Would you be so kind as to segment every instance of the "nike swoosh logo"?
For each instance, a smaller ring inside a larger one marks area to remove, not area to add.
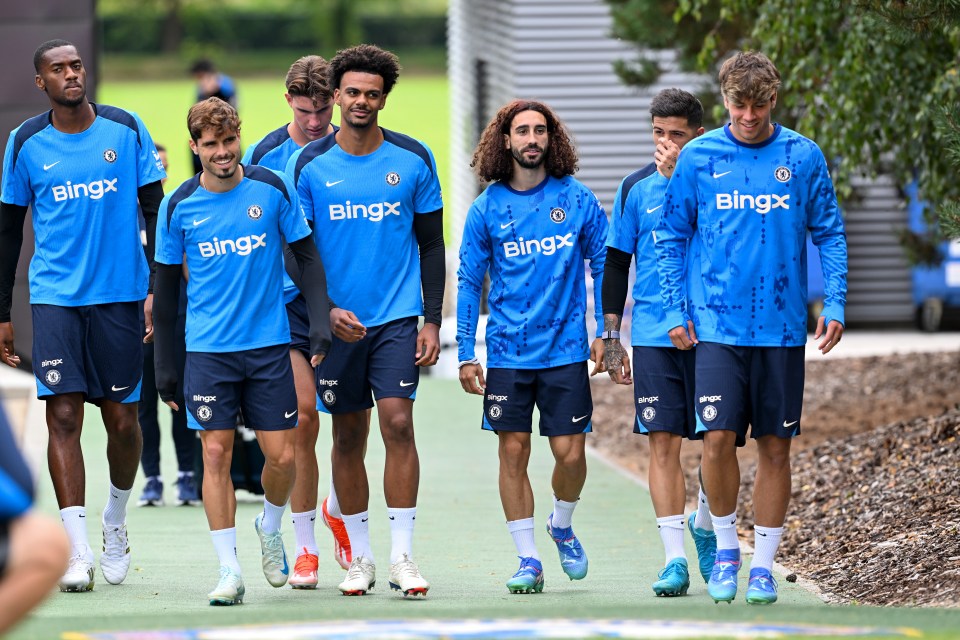
[[[120,387],[116,387],[114,384],[111,388],[112,391],[117,392],[125,390],[129,388],[129,384],[128,386]]]
[[[210,219],[210,217],[208,217],[201,220],[193,220],[193,226],[198,226],[203,223]]]
[[[719,173],[713,172],[713,177],[714,179],[718,179],[722,177],[731,173],[732,173],[732,169],[731,171],[727,171],[723,173]]]
[[[576,417],[572,419],[572,422],[575,423],[579,422],[588,417],[588,415],[585,415],[578,418],[576,418]]]
[[[399,383],[401,387],[406,387],[411,386],[415,384],[414,382],[410,382],[408,383],[401,380],[400,383]]]
[[[325,183],[326,187],[330,187],[334,186],[343,182],[345,180],[339,180],[334,182],[328,181]]]
[[[368,518],[364,518],[360,521],[363,522],[367,522],[368,520]]]
[[[53,163],[48,165],[46,164],[43,165],[43,170],[46,171],[60,163],[62,161],[57,161]]]
[[[788,428],[796,424],[798,421],[789,422],[785,421],[784,420],[783,427],[784,428]]]
[[[649,208],[647,209],[647,213],[651,213],[661,208],[664,205],[660,205],[658,206],[653,208]]]
[[[286,419],[287,418],[294,416],[295,414],[296,416],[297,410],[292,411],[294,412],[286,413],[285,411],[284,415]]]
[[[505,229],[509,227],[515,223],[516,221],[517,220],[513,220],[507,223],[499,225],[501,229]]]
[[[391,520],[395,520],[395,517],[393,516],[389,516],[390,521]]]

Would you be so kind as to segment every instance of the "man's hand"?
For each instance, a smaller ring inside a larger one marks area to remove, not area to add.
[[[824,331],[825,316],[819,316],[817,327],[814,337],[815,340],[823,336],[823,339],[818,346],[818,348],[824,356],[831,351],[841,340],[844,330],[844,326],[839,322],[835,320],[831,320]]]
[[[604,366],[604,342],[601,338],[596,338],[591,342],[590,349],[590,360],[593,364],[593,368],[589,375],[591,376],[595,375],[599,372],[605,371]]]
[[[696,333],[693,322],[688,319],[687,327],[679,326],[670,330],[668,334],[674,346],[681,350],[688,350],[692,348],[698,343],[698,339]]]
[[[417,339],[416,366],[432,366],[436,364],[440,355],[439,326],[432,323],[425,323],[418,335]]]
[[[345,342],[351,343],[356,342],[362,339],[366,336],[366,328],[352,312],[341,308],[334,308],[330,313],[330,319],[331,331],[336,337]]]
[[[463,390],[470,394],[483,395],[485,390],[485,381],[482,364],[466,364],[459,368],[459,377]]]
[[[312,356],[310,362],[311,366],[315,368],[321,364],[325,358],[327,354],[317,354]]]
[[[9,366],[15,368],[20,364],[20,358],[15,354],[14,345],[14,330],[12,322],[0,323],[0,360]]]
[[[153,321],[152,310],[154,298],[153,294],[149,293],[146,298],[144,304],[145,334],[143,340],[143,344],[148,344],[153,342],[153,335],[154,331],[153,326]]]
[[[662,137],[658,139],[655,155],[655,162],[658,172],[665,177],[669,179],[672,175],[675,168],[680,151],[680,147],[666,137]]]
[[[629,354],[618,339],[611,338],[603,341],[604,350],[602,366],[591,374],[606,371],[613,382],[617,384],[628,385],[632,383]]]
[[[165,404],[175,411],[179,411],[179,408],[175,401],[171,400],[167,401],[164,401]]]

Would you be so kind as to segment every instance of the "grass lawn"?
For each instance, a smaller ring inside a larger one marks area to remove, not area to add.
[[[107,81],[100,85],[96,100],[136,112],[144,121],[155,142],[167,147],[170,164],[168,192],[190,176],[192,169],[186,124],[186,114],[194,100],[194,86],[191,79],[171,81]],[[380,124],[423,141],[434,151],[442,188],[447,189],[449,130],[448,84],[444,75],[414,75],[401,78],[380,115]],[[237,78],[240,117],[242,121],[242,141],[244,148],[291,119],[291,113],[283,96],[284,90],[283,79],[286,69],[277,68],[275,79],[255,78]],[[339,123],[339,110],[335,108],[334,122]]]

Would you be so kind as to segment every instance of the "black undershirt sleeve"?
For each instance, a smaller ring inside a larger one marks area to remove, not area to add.
[[[628,289],[629,270],[633,255],[608,246],[605,261],[601,294],[603,313],[623,316]]]
[[[446,277],[442,209],[430,213],[414,215],[414,229],[420,253],[421,280],[424,304],[424,322],[441,325],[443,297]]]
[[[181,271],[182,265],[178,264],[174,265],[158,264],[156,270],[153,313],[155,350],[154,357],[156,388],[163,402],[174,400],[178,381],[178,369],[176,363],[176,325],[179,306]]]
[[[23,240],[23,227],[27,210],[27,206],[0,203],[0,322],[11,322],[12,296],[18,263]]]
[[[311,350],[311,356],[328,354],[331,346],[330,313],[330,304],[328,299],[325,272],[316,245],[310,235],[300,240],[288,244],[289,252],[293,255],[294,260],[284,259],[288,273],[297,285],[306,300],[310,322],[309,335]]]
[[[153,293],[156,266],[155,261],[155,250],[156,228],[159,207],[164,196],[163,189],[160,181],[156,181],[138,188],[138,199],[145,222],[147,241],[145,249],[147,261],[150,266],[150,283],[148,291]]]

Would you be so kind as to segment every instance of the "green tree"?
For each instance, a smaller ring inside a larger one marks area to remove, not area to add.
[[[736,49],[763,50],[777,65],[784,79],[778,102],[778,119],[818,142],[829,160],[841,202],[854,196],[850,179],[859,171],[871,176],[889,172],[904,186],[916,178],[924,198],[933,205],[928,207],[929,231],[919,235],[903,230],[900,237],[911,262],[935,264],[940,260],[938,248],[944,230],[960,237],[960,209],[954,203],[960,195],[960,181],[955,179],[960,161],[960,131],[956,116],[960,102],[960,0],[855,0],[668,0],[608,0],[613,10],[615,36],[637,43],[637,59],[619,64],[617,70],[627,84],[646,84],[656,78],[656,66],[648,52],[652,49],[679,49],[681,67],[709,74],[716,95],[715,73],[719,62]],[[934,223],[940,215],[943,227]]]

